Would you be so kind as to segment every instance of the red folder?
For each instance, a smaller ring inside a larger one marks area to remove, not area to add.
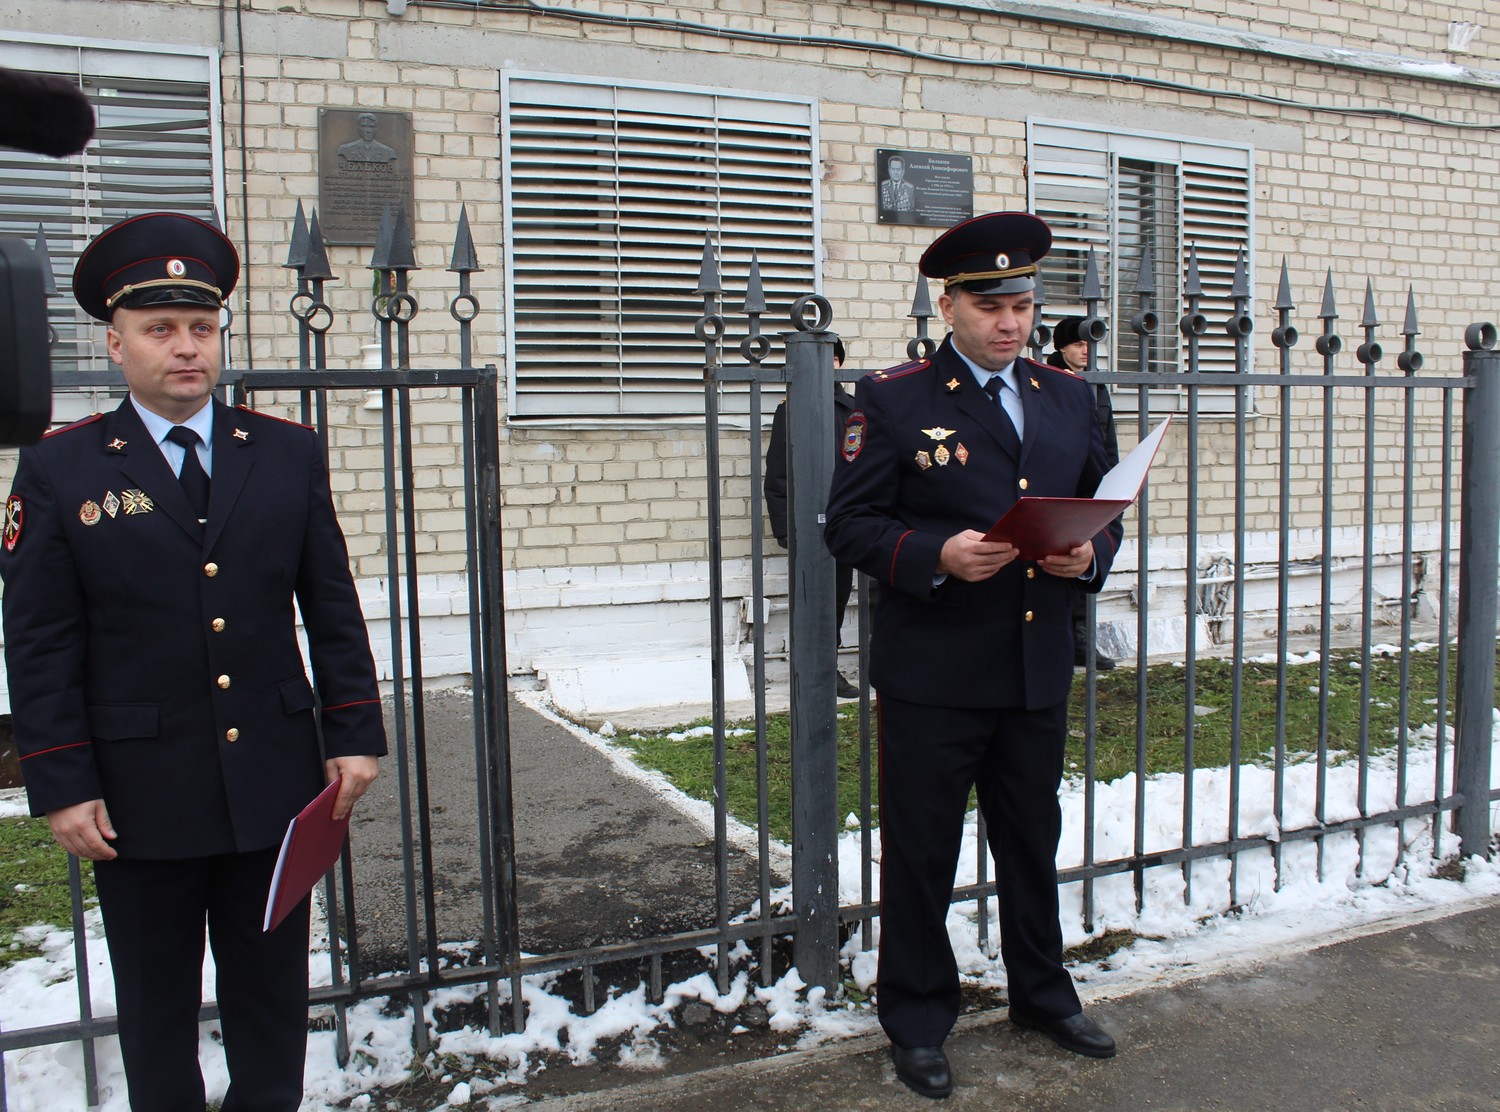
[[[328,871],[339,858],[349,826],[350,814],[339,820],[332,819],[333,808],[342,780],[340,776],[319,793],[288,825],[268,893],[263,925],[264,932],[274,929]]]
[[[984,536],[986,541],[1006,541],[1016,546],[1022,560],[1038,560],[1047,555],[1067,553],[1090,539],[1135,501],[1171,419],[1169,414],[1134,450],[1102,479],[1093,498],[1021,497]]]

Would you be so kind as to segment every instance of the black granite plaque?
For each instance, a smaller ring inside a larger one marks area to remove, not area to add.
[[[877,205],[878,221],[882,223],[939,226],[951,226],[973,217],[973,172],[971,156],[942,152],[923,152],[880,149],[876,151]]]
[[[319,115],[319,220],[325,241],[331,244],[374,245],[384,208],[402,209],[410,220],[414,211],[412,121],[409,113],[352,109],[321,109]]]

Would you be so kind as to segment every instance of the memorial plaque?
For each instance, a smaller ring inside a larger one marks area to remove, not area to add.
[[[938,226],[951,226],[973,217],[973,172],[971,156],[942,152],[923,152],[880,149],[876,151],[877,215],[880,223]]]
[[[321,109],[319,113],[319,220],[324,239],[329,244],[374,246],[385,207],[401,208],[410,219],[414,209],[412,123],[410,113],[353,109]]]

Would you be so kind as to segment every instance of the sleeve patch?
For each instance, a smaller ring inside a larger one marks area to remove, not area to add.
[[[856,410],[847,419],[844,427],[842,447],[842,454],[845,461],[851,463],[857,459],[863,447],[866,423],[866,418],[862,411]]]
[[[6,501],[5,512],[5,520],[3,530],[3,543],[6,551],[14,551],[20,539],[24,514],[23,501],[18,495],[11,494]]]

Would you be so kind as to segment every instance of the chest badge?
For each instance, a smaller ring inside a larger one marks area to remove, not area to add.
[[[955,448],[954,455],[958,460],[961,465],[966,465],[969,455],[969,451],[960,441]]]
[[[121,506],[121,502],[113,492],[109,490],[102,502],[102,507],[105,513],[107,513],[111,519],[115,518]]]
[[[953,435],[957,431],[938,426],[931,428],[920,430],[922,434],[936,441],[941,441]]]
[[[101,508],[98,503],[92,500],[87,500],[81,506],[79,512],[79,520],[86,526],[92,526],[98,524],[102,516]]]
[[[154,504],[151,498],[142,491],[137,489],[129,489],[122,492],[123,510],[128,515],[150,512],[154,509]]]
[[[915,456],[915,461],[920,470],[925,470],[929,469],[933,466],[930,454],[924,450],[919,450]]]
[[[951,458],[949,450],[943,445],[939,445],[934,454],[934,459],[939,466],[946,466]]]

